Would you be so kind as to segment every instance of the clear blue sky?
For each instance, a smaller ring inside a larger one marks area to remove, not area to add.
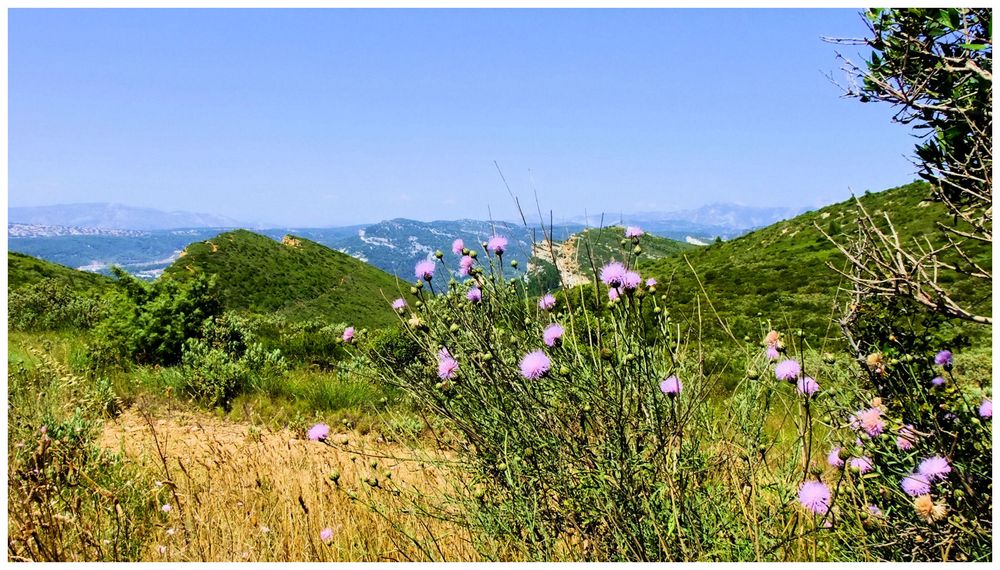
[[[816,206],[913,180],[911,132],[889,122],[890,108],[844,99],[823,73],[842,78],[834,46],[820,41],[823,35],[860,37],[866,31],[856,10],[46,10],[9,11],[9,206],[101,201],[223,214],[248,222],[314,226],[371,222],[394,217],[423,219],[484,218],[514,219],[514,210],[492,162],[498,160],[514,191],[529,202],[534,185],[543,207],[563,216],[687,208],[719,201],[764,205]]]

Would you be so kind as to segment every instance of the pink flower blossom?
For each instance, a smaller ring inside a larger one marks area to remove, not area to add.
[[[523,377],[530,380],[540,379],[547,374],[551,367],[551,362],[546,354],[540,350],[535,350],[524,356],[520,363],[520,370]]]
[[[498,255],[502,255],[506,249],[508,244],[508,240],[505,236],[496,235],[489,238],[487,245],[488,250]]]
[[[438,353],[438,376],[442,379],[452,379],[457,373],[459,366],[458,362],[451,356],[447,348],[441,348]]]
[[[458,255],[462,253],[465,247],[463,239],[455,239],[452,244],[451,248],[454,254]]]
[[[326,424],[320,423],[310,428],[307,433],[308,439],[314,441],[323,441],[329,436],[330,428]]]
[[[862,474],[870,472],[874,468],[871,458],[867,457],[860,457],[856,458],[852,458],[850,461],[850,466],[858,470]]]
[[[682,383],[677,376],[671,375],[660,383],[661,392],[671,397],[678,396],[682,389]]]
[[[919,439],[914,429],[914,425],[908,424],[900,428],[896,443],[899,450],[907,451],[913,448],[915,442]]]
[[[801,371],[801,367],[797,361],[790,359],[786,359],[776,365],[775,370],[776,378],[780,380],[792,381],[798,378]]]
[[[610,262],[601,268],[600,277],[602,282],[609,287],[614,288],[622,287],[627,269],[620,262]]]
[[[564,331],[563,327],[557,323],[553,323],[546,327],[543,332],[543,340],[546,345],[550,347],[554,346],[561,341]]]
[[[862,430],[870,437],[876,437],[884,431],[885,423],[881,418],[882,412],[879,408],[873,407],[859,412],[852,417],[852,427],[856,430]]]
[[[992,402],[990,398],[985,398],[982,402],[979,408],[979,414],[982,418],[987,419],[991,419],[992,415]]]
[[[616,300],[620,298],[620,293],[618,289],[616,288],[612,288],[608,290],[608,296],[611,301],[612,301]]]
[[[334,533],[332,529],[328,527],[321,530],[320,535],[321,540],[328,545],[332,541],[334,537]]]
[[[901,487],[905,493],[912,497],[916,497],[930,493],[930,484],[927,478],[923,475],[917,473],[906,475],[901,482]]]
[[[799,489],[798,498],[799,502],[805,507],[816,514],[824,514],[829,510],[832,505],[831,500],[831,493],[829,489],[822,481],[812,480],[802,483]]]
[[[459,274],[462,276],[467,276],[471,274],[471,270],[474,263],[474,259],[470,256],[466,255],[461,258],[459,264]]]
[[[828,464],[833,467],[839,468],[844,466],[844,462],[840,457],[841,447],[836,446],[833,447],[828,455]]]
[[[415,274],[418,279],[423,279],[429,281],[432,279],[435,271],[435,263],[430,260],[422,260],[415,265]]]
[[[342,338],[343,342],[348,343],[352,343],[355,333],[355,327],[348,327],[343,331]]]
[[[634,226],[628,226],[625,230],[624,234],[626,238],[636,238],[641,237],[645,232],[638,227]]]
[[[804,376],[798,380],[796,387],[798,392],[803,396],[810,397],[814,395],[820,388],[817,382],[812,377]]]
[[[546,294],[539,300],[538,305],[540,309],[546,310],[550,310],[555,307],[556,303],[556,298],[550,294]]]
[[[655,278],[648,278],[645,283],[647,287],[651,288],[656,286],[657,282]]]
[[[638,288],[638,287],[642,281],[641,276],[636,272],[632,271],[628,271],[623,275],[622,285],[626,291],[632,291]]]
[[[477,303],[481,302],[482,298],[482,291],[478,287],[472,286],[469,290],[466,295],[467,300],[473,303]]]
[[[392,304],[392,308],[397,311],[401,311],[407,306],[407,302],[403,298],[399,298],[394,300]]]
[[[918,473],[924,476],[930,481],[934,481],[946,479],[948,474],[952,469],[946,458],[939,456],[933,456],[922,461],[918,467]]]

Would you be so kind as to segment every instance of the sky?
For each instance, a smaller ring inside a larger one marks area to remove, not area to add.
[[[97,201],[225,215],[247,223],[304,227],[367,223],[398,217],[425,220],[471,218],[517,219],[516,210],[494,163],[531,215],[538,205],[561,219],[600,212],[625,213],[686,209],[720,201],[765,206],[816,207],[914,180],[912,130],[890,122],[892,109],[845,98],[828,76],[843,81],[837,49],[857,60],[859,48],[826,44],[822,36],[862,37],[866,30],[857,10],[334,10],[104,10],[12,9],[9,15],[9,207]]]

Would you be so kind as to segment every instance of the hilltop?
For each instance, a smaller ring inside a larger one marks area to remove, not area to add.
[[[176,261],[164,270],[163,279],[184,279],[200,273],[216,275],[217,290],[225,307],[261,313],[277,313],[295,320],[321,319],[331,322],[345,322],[362,326],[384,325],[393,322],[395,318],[387,301],[399,296],[400,289],[408,289],[408,283],[397,284],[396,278],[347,255],[301,237],[285,236],[281,242],[246,230],[234,230],[187,246]]]
[[[849,297],[840,287],[850,287],[827,263],[843,266],[845,260],[814,224],[841,241],[846,241],[856,222],[856,205],[851,199],[785,220],[727,242],[719,242],[656,261],[643,271],[656,277],[666,290],[669,286],[668,305],[676,319],[694,319],[700,287],[691,270],[696,271],[714,308],[728,323],[736,337],[747,335],[756,341],[759,334],[758,314],[776,326],[803,330],[814,339],[837,338],[840,333],[831,323],[831,317],[840,312]],[[923,181],[876,193],[867,193],[859,199],[873,217],[887,211],[904,241],[938,233],[934,223],[944,220],[944,206],[929,200],[930,189]],[[973,281],[956,279],[953,285],[960,297],[990,308],[991,293]],[[988,246],[973,250],[983,267],[991,267],[991,252]],[[702,296],[701,305],[703,322],[715,324],[716,318]],[[721,335],[722,331],[714,330],[709,335]]]
[[[62,284],[66,284],[76,291],[99,291],[110,287],[113,282],[110,278],[97,274],[81,271],[16,252],[8,252],[8,292],[23,286],[34,284],[44,279],[52,279]]]

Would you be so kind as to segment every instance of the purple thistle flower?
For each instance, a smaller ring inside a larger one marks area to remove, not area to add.
[[[310,428],[307,433],[308,439],[314,441],[324,441],[329,436],[330,428],[326,424],[320,423]]]
[[[772,346],[768,346],[766,350],[766,355],[769,361],[774,361],[780,357],[780,353],[776,347]]]
[[[825,514],[831,506],[831,493],[828,487],[821,481],[812,480],[802,483],[799,489],[798,499],[801,504],[815,514]]]
[[[561,341],[564,331],[563,327],[557,323],[553,323],[546,327],[543,332],[543,340],[546,345],[550,347],[554,346]]]
[[[899,434],[896,441],[897,446],[900,450],[907,451],[913,448],[914,444],[918,439],[913,426],[910,424],[906,424],[899,430]]]
[[[487,249],[498,255],[502,255],[506,249],[508,244],[508,240],[505,236],[495,235],[488,239]]]
[[[355,333],[355,327],[346,327],[342,334],[342,338],[343,342],[348,343],[352,343]]]
[[[624,275],[622,282],[622,286],[628,291],[632,291],[638,288],[638,287],[642,281],[641,276],[637,272],[631,271],[627,271]]]
[[[328,527],[321,530],[320,535],[321,540],[328,545],[333,539],[334,535],[333,529]]]
[[[620,295],[620,291],[616,288],[612,288],[607,291],[609,292],[608,293],[609,299],[613,301],[619,299]]]
[[[447,348],[441,348],[438,353],[438,377],[442,379],[450,379],[455,376],[459,367],[458,363],[450,354]]]
[[[852,427],[856,430],[863,430],[869,437],[873,437],[877,436],[883,432],[885,427],[885,422],[881,419],[882,411],[878,408],[873,407],[859,412],[852,417]]]
[[[840,457],[841,447],[835,445],[831,450],[827,457],[828,463],[831,467],[839,468],[843,467],[845,463]]]
[[[901,482],[901,487],[906,494],[912,497],[916,497],[930,493],[930,484],[926,476],[917,473],[905,475]]]
[[[600,277],[601,281],[610,288],[617,288],[623,285],[627,269],[620,262],[610,262],[601,268]]]
[[[540,379],[547,374],[551,367],[551,363],[547,355],[541,350],[535,350],[524,356],[520,363],[520,370],[523,377],[530,380]]]
[[[987,419],[992,419],[992,402],[990,398],[985,398],[982,402],[979,408],[979,414],[982,418]]]
[[[867,507],[868,512],[872,515],[876,517],[881,517],[882,513],[880,509],[875,505],[871,504],[870,503]]]
[[[555,307],[556,303],[556,300],[554,296],[550,294],[546,294],[540,299],[538,304],[539,308],[548,311]]]
[[[639,227],[635,226],[628,226],[625,230],[624,234],[626,238],[636,238],[640,237],[645,234]]]
[[[655,278],[648,278],[645,283],[647,287],[653,287],[657,285],[657,282]]]
[[[946,458],[939,456],[933,456],[922,461],[918,467],[918,473],[926,477],[930,481],[934,481],[946,479],[948,474],[952,469]]]
[[[821,388],[813,378],[805,376],[798,380],[796,387],[798,392],[803,396],[810,397],[816,393]]]
[[[481,302],[482,298],[482,291],[478,287],[474,286],[469,289],[466,295],[467,300],[473,303],[477,303]]]
[[[471,256],[466,255],[461,258],[459,264],[459,274],[462,276],[466,276],[470,275],[471,271],[474,261]]]
[[[952,352],[948,350],[941,350],[935,357],[935,364],[943,366],[947,368],[952,366],[953,360],[952,356]]]
[[[797,361],[790,359],[786,359],[775,366],[775,374],[777,379],[782,380],[791,381],[797,379],[801,371],[801,367]]]
[[[399,298],[394,300],[392,304],[392,308],[397,311],[401,311],[407,306],[407,302],[403,298]]]
[[[946,380],[942,377],[939,376],[934,378],[931,382],[933,386],[938,387],[943,386],[946,382]]]
[[[422,260],[415,265],[415,274],[418,279],[423,279],[429,281],[432,279],[435,271],[435,263],[430,260]]]
[[[660,387],[662,392],[670,397],[674,397],[678,396],[682,389],[682,383],[677,376],[671,375],[660,383]]]
[[[874,467],[871,458],[867,457],[860,457],[856,458],[852,458],[850,461],[850,466],[858,470],[862,474],[870,472]]]
[[[462,253],[465,248],[463,239],[455,239],[452,244],[451,248],[454,254],[458,255],[462,254]]]

